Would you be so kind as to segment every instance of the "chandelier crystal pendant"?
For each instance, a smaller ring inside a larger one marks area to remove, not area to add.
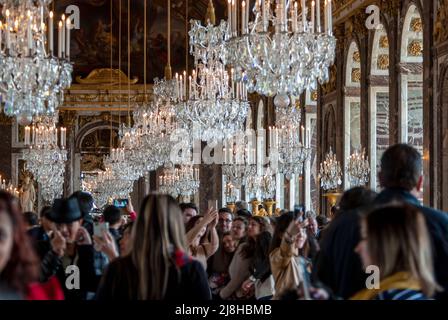
[[[290,101],[288,95],[298,96],[306,90],[316,90],[318,83],[326,83],[329,79],[329,67],[334,63],[335,55],[336,40],[332,33],[332,8],[331,0],[325,1],[324,12],[324,19],[325,25],[323,29],[321,23],[321,0],[313,1],[311,7],[307,5],[305,0],[302,0],[299,13],[299,1],[285,0],[269,0],[253,1],[253,12],[255,19],[249,22],[250,1],[242,1],[240,11],[235,0],[228,0],[228,15],[229,19],[225,61],[235,68],[234,79],[242,82],[246,85],[249,92],[255,92],[268,96],[277,96],[274,102],[276,106],[281,105],[289,105]],[[239,11],[241,16],[237,17]]]
[[[364,186],[369,182],[370,169],[370,165],[368,160],[365,154],[365,150],[363,149],[362,153],[357,150],[352,154],[348,157],[347,161],[346,172],[348,176],[351,187]]]
[[[245,84],[232,81],[232,74],[226,69],[224,61],[224,34],[222,25],[217,27],[209,24],[205,28],[198,21],[192,21],[192,26],[190,32],[190,52],[194,58],[196,68],[188,78],[186,72],[180,75],[176,74],[175,80],[176,84],[176,108],[179,118],[185,126],[191,129],[193,133],[193,139],[199,139],[205,141],[221,141],[231,136],[242,129],[248,113],[249,103]]]
[[[49,202],[56,198],[60,198],[63,193],[63,188],[65,168],[67,159],[66,140],[66,128],[57,128],[56,125],[57,114],[54,116],[37,117],[34,125],[25,127],[25,144],[29,148],[23,152],[23,158],[26,162],[26,167],[36,178],[40,188],[40,192],[44,201]]]
[[[25,125],[31,123],[33,117],[41,115],[53,115],[58,106],[62,104],[64,97],[64,90],[71,85],[73,67],[70,61],[70,39],[71,21],[63,16],[58,25],[58,52],[54,52],[54,39],[53,35],[54,17],[48,7],[52,0],[26,0],[22,1],[12,0],[0,0],[2,7],[2,14],[5,20],[0,23],[0,91],[4,104],[3,109],[6,115],[17,117],[19,123]]]
[[[330,148],[330,152],[326,156],[324,162],[320,164],[320,168],[319,175],[320,183],[322,188],[327,191],[333,191],[337,190],[342,183],[342,174],[341,167],[339,161],[337,161],[336,156]]]

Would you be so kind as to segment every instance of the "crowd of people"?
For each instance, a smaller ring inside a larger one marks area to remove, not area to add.
[[[412,300],[443,299],[448,297],[448,217],[446,213],[422,206],[417,197],[422,187],[422,158],[415,148],[400,143],[389,148],[382,156],[379,178],[382,190],[379,194],[364,187],[359,187],[346,191],[331,216],[304,211],[301,207],[291,212],[283,211],[276,217],[253,216],[244,201],[238,201],[236,210],[211,208],[202,213],[193,203],[178,203],[169,195],[151,194],[145,197],[137,214],[129,203],[125,210],[111,206],[105,207],[98,222],[91,216],[94,204],[90,193],[78,192],[65,199],[55,199],[51,207],[43,207],[38,218],[33,212],[22,213],[17,198],[5,192],[0,192],[0,299],[135,300],[180,300],[184,301],[223,300],[317,300],[340,299],[367,300]]]

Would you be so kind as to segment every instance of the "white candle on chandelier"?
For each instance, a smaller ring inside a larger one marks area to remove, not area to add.
[[[332,35],[332,19],[333,21],[332,16],[332,1],[330,0],[328,0],[328,21],[329,19],[328,25],[329,31],[328,29],[328,34],[331,35]]]
[[[235,89],[234,74],[234,70],[235,69],[231,68],[231,76],[232,92],[232,97],[235,97]]]
[[[232,0],[228,0],[228,7],[227,5],[228,11],[228,26],[230,33],[232,30],[232,25],[231,27],[232,23]]]
[[[247,31],[245,32],[249,33],[249,16],[250,4],[250,0],[247,0],[246,5],[247,3],[246,8],[245,19],[246,25],[246,29]]]
[[[311,33],[314,33],[315,27],[315,1],[313,0],[311,4]]]
[[[62,50],[62,57],[64,57],[65,53],[66,34],[66,27],[65,23],[66,23],[65,19],[65,15],[62,15],[62,20],[61,18],[62,26],[62,31],[61,29],[62,37],[62,42],[61,46]]]
[[[58,57],[61,58],[62,58],[62,23],[63,22],[59,21],[58,28]]]
[[[305,142],[304,138],[305,130],[304,132],[304,128],[305,127],[301,126],[301,142],[304,147],[304,142]]]
[[[32,18],[31,13],[28,9],[27,15],[28,19],[27,32],[27,37],[28,43],[27,45],[29,54],[31,55],[32,54],[31,52],[33,49],[33,42],[32,25]]]
[[[183,85],[184,95],[186,99],[187,96],[187,80],[186,71],[184,71],[183,76],[183,80],[184,80]]]
[[[303,31],[304,33],[307,29],[307,25],[306,8],[306,0],[302,0],[301,3],[302,17]]]
[[[30,143],[30,128],[31,127],[27,126],[25,128],[25,145],[29,145]]]
[[[324,5],[324,32],[328,32],[328,0],[325,0]]]
[[[311,147],[310,146],[311,138],[311,134],[310,129],[307,129],[307,148]]]
[[[316,0],[316,18],[317,32],[320,33],[321,31],[321,21],[320,16],[321,18],[320,7],[320,0]]]
[[[241,24],[242,34],[246,34],[245,17],[246,2],[243,0],[241,4]]]
[[[236,36],[237,30],[237,13],[235,0],[232,0],[232,25],[233,35]]]
[[[7,49],[10,49],[11,40],[10,35],[10,12],[8,8],[6,11],[6,26],[5,24],[6,30],[6,43]]]
[[[267,17],[266,4],[266,0],[262,0],[262,19],[263,31],[266,32],[267,30]]]
[[[69,18],[67,19],[66,28],[66,54],[67,60],[70,60],[70,38],[71,26],[71,22]]]
[[[189,81],[189,95],[190,99],[192,96],[192,77],[190,74],[189,79],[188,83]]]
[[[293,15],[293,19],[292,17],[293,23],[293,30],[294,32],[298,32],[298,2],[294,2]]]
[[[1,52],[2,42],[2,36],[3,28],[3,24],[0,20],[0,50]]]
[[[50,11],[49,16],[48,23],[49,41],[49,53],[52,54],[53,52],[54,47],[53,30],[53,11]]]

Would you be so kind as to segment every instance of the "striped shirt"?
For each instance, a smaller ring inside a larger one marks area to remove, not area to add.
[[[382,292],[375,297],[375,300],[430,300],[429,298],[424,295],[421,291],[418,291],[410,289],[391,289]]]

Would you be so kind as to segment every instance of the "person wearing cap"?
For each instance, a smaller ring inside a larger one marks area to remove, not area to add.
[[[82,226],[83,220],[82,214],[77,200],[73,198],[67,199],[55,199],[51,210],[48,214],[48,219],[53,222],[55,226],[53,230],[49,241],[41,241],[38,246],[38,252],[41,258],[41,271],[40,280],[43,282],[47,281],[51,276],[56,275],[63,287],[65,296],[67,300],[83,300],[87,299],[90,292],[95,292],[99,279],[95,274],[94,259],[94,250],[91,237],[88,231]],[[76,287],[77,281],[73,279],[77,269],[69,266],[76,266],[79,271],[79,288]]]

